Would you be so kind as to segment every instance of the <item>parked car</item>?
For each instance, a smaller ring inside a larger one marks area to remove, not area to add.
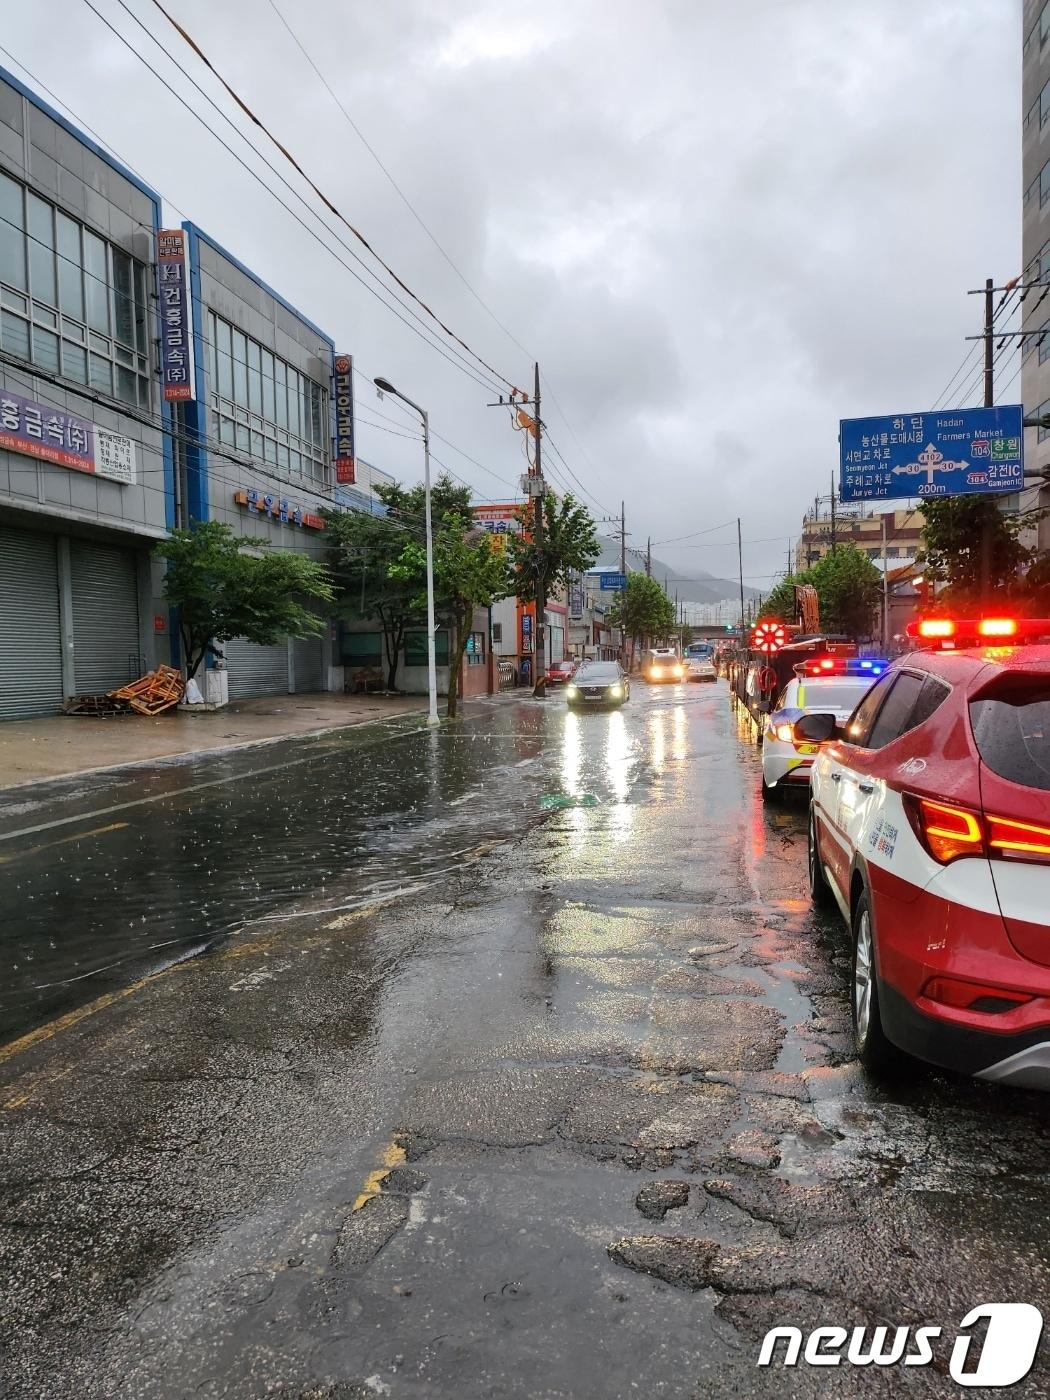
[[[570,660],[561,660],[548,666],[545,673],[546,683],[550,685],[562,685],[568,683],[573,677],[577,669],[577,662]]]
[[[654,683],[681,681],[685,676],[685,666],[674,650],[670,648],[653,648],[647,653],[643,668],[643,673],[647,681]]]
[[[908,654],[876,681],[844,726],[832,712],[806,714],[794,726],[798,740],[822,743],[810,776],[809,871],[812,895],[817,904],[837,904],[851,929],[853,1025],[859,1056],[871,1068],[886,1067],[903,1051],[936,1064],[1012,1085],[1050,1088],[1050,644],[1050,619],[1025,622],[996,618],[969,623],[935,618],[912,625],[923,639],[939,638],[954,648]]]
[[[571,682],[566,686],[565,693],[568,705],[573,708],[598,708],[602,706],[619,706],[626,702],[630,694],[630,680],[616,661],[585,661],[580,666]]]
[[[808,789],[811,768],[820,745],[795,738],[794,724],[806,712],[832,713],[840,723],[849,717],[872,684],[888,668],[888,661],[873,658],[853,659],[819,654],[795,667],[796,675],[783,690],[765,721],[762,739],[762,769],[761,790],[764,801],[773,802],[789,789]]]

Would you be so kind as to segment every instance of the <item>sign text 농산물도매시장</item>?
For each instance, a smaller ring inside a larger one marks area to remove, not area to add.
[[[1023,410],[1019,404],[988,408],[964,409],[842,420],[840,426],[840,497],[843,502],[970,494],[1015,492],[1023,488]]]

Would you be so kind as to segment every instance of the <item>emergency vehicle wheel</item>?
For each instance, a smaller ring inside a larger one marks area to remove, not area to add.
[[[820,858],[817,837],[815,818],[811,804],[809,812],[807,854],[808,869],[811,900],[816,907],[823,909],[830,909],[835,903],[833,894],[825,876]]]
[[[855,1041],[860,1062],[869,1070],[884,1074],[898,1068],[903,1055],[886,1037],[881,1020],[873,929],[869,898],[865,891],[858,901],[853,918],[853,952],[851,964],[851,1001]]]

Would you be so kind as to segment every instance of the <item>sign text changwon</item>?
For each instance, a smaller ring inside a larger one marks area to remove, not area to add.
[[[131,439],[98,427],[84,418],[10,392],[2,392],[0,396],[0,448],[65,467],[114,480],[126,486],[136,482],[136,445]]]
[[[917,497],[930,498],[967,494],[1017,492],[1023,488],[1023,410],[1019,404],[845,420],[840,423],[840,495],[843,502]]]
[[[338,354],[334,357],[333,370],[333,389],[336,425],[333,456],[336,483],[353,484],[356,479],[354,440],[353,366],[351,355]]]
[[[185,233],[182,229],[158,230],[157,239],[158,261],[158,290],[161,328],[160,341],[163,396],[165,401],[186,401],[194,399],[192,344]]]

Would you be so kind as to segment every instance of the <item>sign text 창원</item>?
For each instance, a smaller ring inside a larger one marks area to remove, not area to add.
[[[989,408],[964,409],[846,420],[840,423],[840,495],[843,502],[920,497],[924,498],[965,494],[1018,492],[1023,486],[1023,410],[1019,404]]]
[[[161,366],[164,401],[185,401],[194,399],[192,345],[185,236],[183,229],[159,230],[157,236]]]

